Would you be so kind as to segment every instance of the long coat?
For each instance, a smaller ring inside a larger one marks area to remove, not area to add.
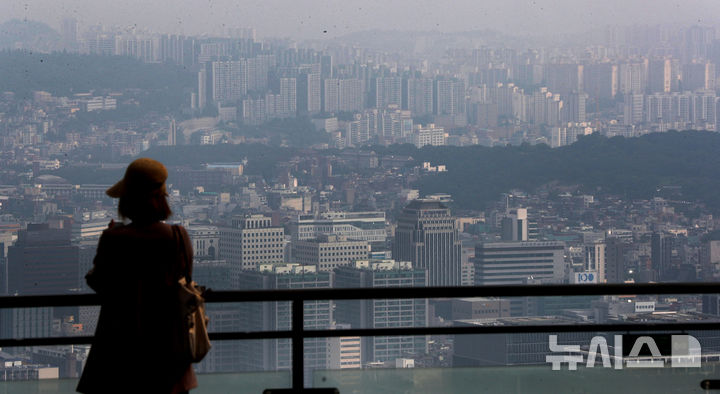
[[[187,270],[191,270],[191,259],[182,259],[171,226],[160,222],[143,224],[115,225],[104,231],[100,239],[92,269],[86,276],[87,283],[99,295],[101,302],[100,314],[93,342],[77,391],[84,393],[112,393],[116,392],[157,393],[169,393],[185,391],[197,386],[195,374],[190,364],[179,360],[176,350],[179,332],[176,282]],[[186,231],[180,227],[186,250],[186,256],[193,256],[192,247]]]

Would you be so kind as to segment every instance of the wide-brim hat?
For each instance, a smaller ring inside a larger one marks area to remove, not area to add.
[[[124,177],[114,185],[105,191],[107,195],[114,198],[119,198],[130,193],[148,193],[164,187],[165,182],[168,176],[168,172],[165,166],[158,161],[148,158],[140,158],[133,161],[127,168]]]

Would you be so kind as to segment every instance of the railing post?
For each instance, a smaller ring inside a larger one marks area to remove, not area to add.
[[[293,298],[292,303],[292,384],[293,390],[299,392],[303,390],[304,386],[304,314],[303,308],[304,304],[302,297],[298,296]]]

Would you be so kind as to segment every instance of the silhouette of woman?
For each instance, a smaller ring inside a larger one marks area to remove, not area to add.
[[[118,211],[121,218],[131,220],[127,225],[111,222],[100,238],[92,269],[86,276],[87,283],[100,296],[101,310],[92,346],[76,391],[83,393],[184,393],[197,386],[196,376],[190,363],[177,356],[177,342],[180,335],[177,308],[177,280],[192,270],[192,261],[181,257],[178,238],[170,225],[163,223],[171,214],[166,198],[167,194],[165,184],[168,174],[163,164],[148,158],[139,158],[129,165],[122,179],[105,192],[111,197],[119,199]],[[185,256],[193,256],[190,240],[184,228],[177,226],[186,249]]]

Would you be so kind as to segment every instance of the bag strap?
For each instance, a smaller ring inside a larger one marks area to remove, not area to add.
[[[175,238],[178,251],[178,255],[180,256],[182,262],[184,262],[184,266],[185,270],[180,274],[185,277],[187,282],[189,283],[192,281],[190,268],[190,264],[191,264],[187,255],[187,251],[184,238],[181,230],[179,225],[175,224],[172,225],[173,237]]]

